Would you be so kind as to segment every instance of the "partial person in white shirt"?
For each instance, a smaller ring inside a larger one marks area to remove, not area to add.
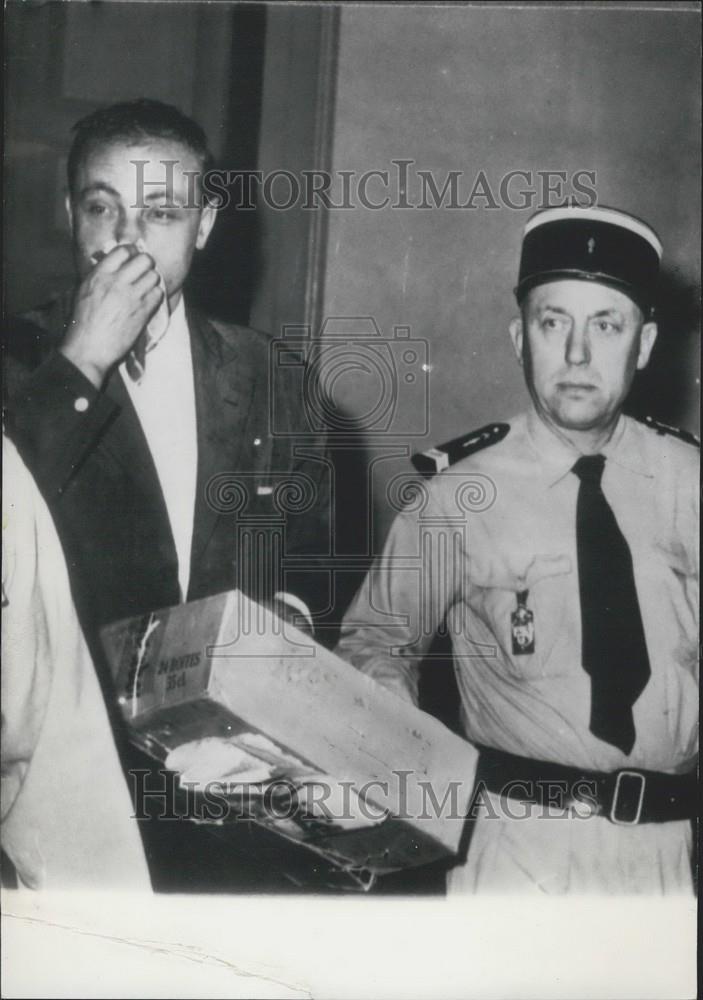
[[[34,889],[109,888],[151,891],[143,847],[94,667],[81,631],[71,597],[65,562],[50,514],[32,478],[11,443],[3,435],[2,622],[2,692],[0,840],[3,852],[14,868],[17,886]],[[3,883],[11,885],[10,871],[3,870]]]

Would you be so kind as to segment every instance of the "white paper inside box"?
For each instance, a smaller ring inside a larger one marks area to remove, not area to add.
[[[477,754],[474,748],[427,714],[414,708],[239,592],[233,591],[113,624],[103,630],[103,640],[113,672],[121,708],[135,742],[192,785],[225,790],[228,801],[246,812],[228,811],[227,819],[243,815],[287,838],[306,845],[339,865],[383,873],[455,855],[473,790]]]

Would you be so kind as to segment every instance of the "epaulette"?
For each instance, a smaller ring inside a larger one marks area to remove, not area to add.
[[[415,454],[411,458],[411,462],[419,473],[425,478],[429,478],[446,469],[465,457],[502,440],[509,433],[510,425],[506,423],[493,423],[451,440],[445,443]]]
[[[686,430],[663,423],[656,420],[650,416],[646,416],[638,419],[647,426],[654,430],[661,435],[671,435],[693,446],[700,448],[700,441],[696,436]]]

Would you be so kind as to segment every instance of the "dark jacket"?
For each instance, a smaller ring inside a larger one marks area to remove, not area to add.
[[[10,325],[5,347],[5,426],[45,497],[63,545],[76,606],[97,667],[125,771],[143,771],[147,787],[157,792],[168,785],[150,760],[129,746],[98,639],[101,625],[178,603],[177,556],[162,492],[142,428],[118,370],[113,371],[100,392],[57,350],[70,315],[70,301],[64,297]],[[275,343],[267,336],[244,327],[221,324],[187,308],[194,372],[198,452],[197,486],[188,599],[195,599],[239,586],[260,601],[281,589],[297,594],[314,611],[324,611],[328,603],[328,571],[319,564],[330,553],[330,472],[323,435],[309,425],[303,398],[303,365],[286,351],[287,364],[279,366]],[[183,813],[171,790],[145,801],[131,784],[155,888],[168,890],[249,891],[285,887],[281,871],[294,862],[272,838],[238,823],[219,834],[213,828],[163,820],[164,809]]]
[[[315,611],[327,608],[326,575],[318,564],[330,551],[330,471],[323,434],[310,427],[303,398],[303,364],[281,365],[272,339],[248,328],[213,321],[187,308],[194,370],[198,451],[197,483],[189,592],[189,601],[239,586],[256,599],[268,599],[278,589],[296,593]],[[176,551],[156,470],[136,413],[118,371],[114,369],[100,393],[57,349],[67,322],[69,304],[63,299],[22,318],[12,329],[6,348],[6,428],[35,478],[54,516],[67,558],[75,599],[83,626],[92,639],[105,623],[179,603]]]

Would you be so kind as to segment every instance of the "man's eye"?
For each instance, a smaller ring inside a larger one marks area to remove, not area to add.
[[[163,223],[173,221],[177,218],[177,211],[173,209],[159,208],[151,208],[147,214],[148,220]]]
[[[107,205],[100,203],[89,203],[86,207],[87,214],[96,217],[102,216],[108,213],[110,210]]]
[[[551,331],[559,329],[562,327],[564,322],[562,318],[558,317],[545,317],[542,321],[542,325],[545,330]]]
[[[620,325],[612,321],[603,319],[596,320],[596,328],[598,332],[605,333],[616,333],[621,329]]]

